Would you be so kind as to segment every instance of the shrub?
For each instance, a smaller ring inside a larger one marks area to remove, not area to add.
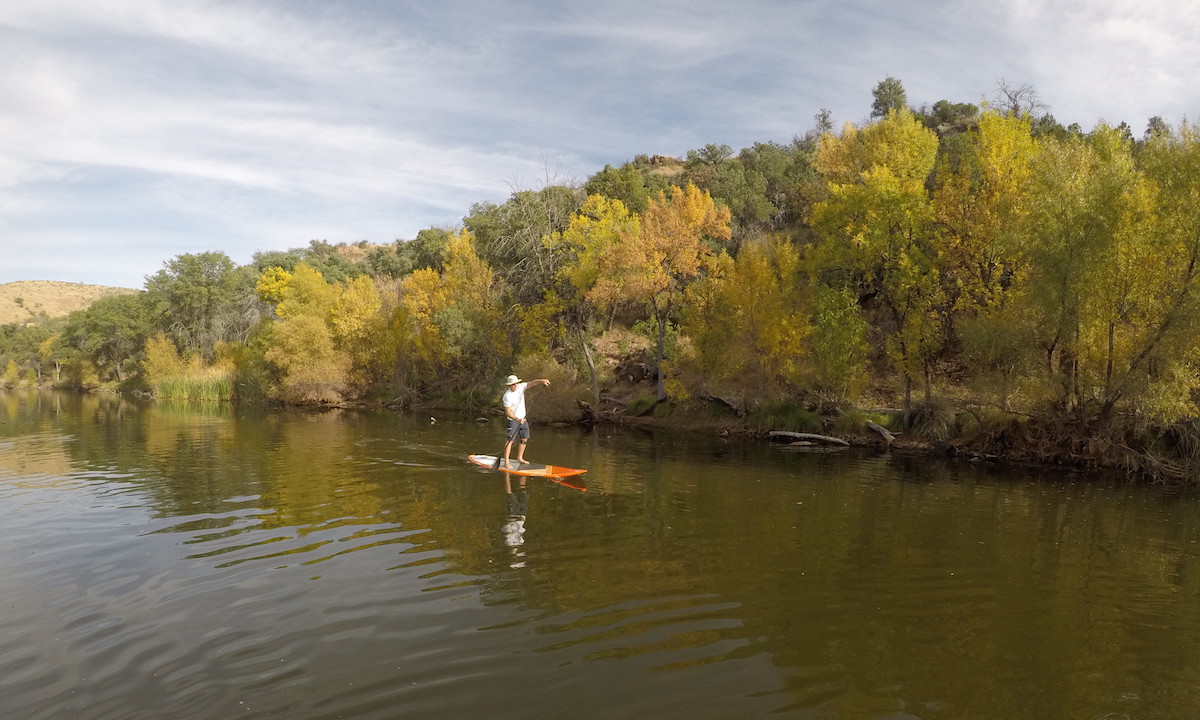
[[[748,419],[753,423],[758,426],[770,429],[797,432],[819,433],[823,431],[823,421],[818,414],[789,401],[780,401],[768,404],[749,414]]]

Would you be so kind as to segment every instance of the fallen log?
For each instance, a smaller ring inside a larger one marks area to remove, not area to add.
[[[785,437],[803,441],[804,440],[844,446],[850,446],[848,442],[842,439],[834,437],[816,434],[785,431],[769,431],[769,437]]]
[[[728,399],[712,395],[703,395],[702,398],[709,401],[725,406],[733,412],[739,417],[743,417],[747,414],[745,408]]]
[[[871,421],[869,419],[866,423],[866,427],[870,430],[879,434],[883,437],[887,444],[890,445],[895,439],[895,435],[883,427]]]

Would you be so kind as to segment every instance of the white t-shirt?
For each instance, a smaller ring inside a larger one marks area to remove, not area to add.
[[[524,394],[528,383],[524,382],[518,384],[513,388],[506,390],[503,396],[503,406],[507,409],[512,409],[512,415],[519,420],[524,420],[526,417],[526,411]]]

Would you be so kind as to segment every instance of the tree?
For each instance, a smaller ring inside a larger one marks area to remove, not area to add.
[[[1170,125],[1160,116],[1156,115],[1149,118],[1143,139],[1148,140],[1154,138],[1168,136],[1171,132]]]
[[[520,304],[534,304],[540,300],[546,288],[551,285],[558,270],[553,256],[543,245],[542,238],[564,229],[584,199],[582,191],[576,188],[560,185],[551,185],[539,190],[514,192],[508,201],[501,205],[482,203],[471,206],[471,215],[464,219],[464,224],[474,237],[473,243],[480,258],[497,271]]]
[[[373,277],[379,277],[397,279],[403,277],[413,270],[412,260],[403,250],[404,245],[399,240],[396,244],[379,246],[370,250],[365,261],[366,266]]]
[[[967,144],[959,157],[941,156],[939,161],[932,201],[939,237],[940,253],[945,291],[955,314],[966,315],[990,311],[1005,302],[1004,291],[1020,271],[1018,246],[1022,235],[1017,229],[1028,212],[1027,203],[1032,166],[1037,150],[1028,118],[1008,116],[989,110],[978,119],[978,132],[962,136]]]
[[[873,98],[871,118],[885,118],[889,113],[902,111],[907,109],[906,93],[900,80],[889,76],[877,84],[872,92]]]
[[[1016,85],[1001,77],[997,82],[992,104],[1002,112],[1013,117],[1026,117],[1035,118],[1046,114],[1049,109],[1047,105],[1042,101],[1038,92],[1031,84]]]
[[[1101,418],[1107,420],[1118,403],[1127,402],[1140,412],[1167,424],[1198,413],[1194,400],[1200,384],[1196,369],[1200,359],[1200,230],[1200,132],[1186,123],[1179,129],[1150,136],[1140,155],[1141,171],[1127,173],[1121,181],[1122,213],[1114,241],[1116,246],[1102,283],[1103,295],[1108,301],[1099,334],[1105,358]],[[1132,145],[1118,133],[1102,127],[1093,133],[1103,155],[1119,168],[1127,167]]]
[[[625,163],[619,169],[606,164],[602,170],[590,177],[585,185],[585,191],[589,198],[594,195],[601,195],[608,198],[619,200],[634,213],[639,213],[645,210],[646,206],[653,194],[652,190],[642,169],[632,163]]]
[[[855,398],[865,381],[870,349],[867,338],[870,329],[859,308],[857,296],[848,288],[834,288],[826,286],[817,288],[814,299],[809,344],[813,373],[813,386],[838,401]]]
[[[937,136],[906,110],[891,113],[860,131],[849,125],[840,136],[825,135],[818,151],[817,166],[829,183],[829,198],[817,204],[813,211],[814,223],[823,240],[810,255],[814,271],[833,287],[852,287],[860,297],[872,297],[883,313],[886,326],[885,343],[887,355],[904,382],[905,425],[910,424],[913,377],[924,374],[927,401],[930,397],[932,362],[943,344],[942,321],[938,311],[945,305],[932,229],[932,212],[925,184],[934,166],[938,144]]]
[[[1193,224],[1200,216],[1193,207],[1200,177],[1190,164],[1199,158],[1186,141],[1176,146],[1171,139],[1153,140],[1144,151],[1145,173],[1135,163],[1132,140],[1123,129],[1100,125],[1088,136],[1046,141],[1034,171],[1035,193],[1027,226],[1030,275],[1027,292],[1030,311],[1038,316],[1046,369],[1058,384],[1057,408],[1081,413],[1095,402],[1099,421],[1106,425],[1118,403],[1135,390],[1132,400],[1144,402],[1166,384],[1175,390],[1195,384],[1195,373],[1189,364],[1198,351],[1195,316],[1200,309],[1200,249]],[[1142,407],[1158,417],[1176,417],[1191,404],[1150,403]]]
[[[245,334],[247,323],[235,305],[236,293],[235,265],[222,251],[195,254],[182,254],[164,264],[164,268],[146,280],[146,299],[153,309],[155,326],[170,336],[183,354],[195,353],[212,360],[216,343]]]
[[[446,248],[445,270],[441,273],[431,268],[416,270],[401,283],[398,318],[403,336],[400,348],[400,361],[414,389],[426,389],[436,384],[463,382],[485,383],[494,377],[501,363],[507,362],[510,356],[499,299],[503,289],[490,267],[476,252],[474,239],[469,231],[464,230],[451,238]]]
[[[699,150],[689,151],[685,162],[683,178],[711,194],[715,200],[729,207],[731,216],[731,243],[725,249],[734,253],[741,242],[758,235],[768,227],[778,210],[767,198],[767,178],[760,168],[748,166],[740,157],[733,157],[732,149],[727,145],[710,144]]]
[[[383,312],[383,300],[374,281],[366,276],[359,276],[349,281],[341,290],[330,309],[329,322],[335,345],[349,357],[352,376],[350,379],[357,389],[365,389],[371,381],[380,379],[394,361],[395,347],[387,330],[387,319]]]
[[[717,255],[710,274],[689,286],[681,330],[695,342],[708,377],[717,382],[738,376],[749,379],[754,393],[760,399],[777,392],[780,386],[798,381],[805,352],[804,340],[809,333],[809,321],[802,305],[803,296],[797,292],[799,253],[793,245],[778,237],[747,244],[735,260],[724,254]]]
[[[454,234],[450,230],[439,228],[428,228],[419,231],[414,239],[403,244],[403,254],[409,258],[413,270],[430,268],[438,272],[443,272],[446,258],[446,250],[449,243]]]
[[[698,277],[704,260],[713,253],[705,240],[727,240],[730,236],[730,214],[728,209],[715,205],[710,194],[689,183],[685,190],[675,186],[650,202],[634,232],[622,233],[615,244],[597,262],[598,278],[586,297],[602,306],[611,307],[624,302],[634,302],[644,305],[656,325],[657,395],[660,401],[666,398],[665,379],[663,363],[667,325],[675,321],[683,294],[688,284]]]
[[[601,264],[618,245],[640,235],[639,217],[631,212],[620,199],[594,194],[588,196],[577,213],[573,215],[566,229],[546,237],[543,241],[549,249],[559,254],[559,288],[541,304],[546,305],[562,305],[558,314],[580,346],[588,367],[594,403],[599,404],[599,380],[589,341],[589,328],[593,320],[596,306],[591,294],[603,271]]]
[[[288,403],[340,402],[349,389],[349,374],[352,363],[350,354],[336,343],[332,322],[333,309],[341,294],[340,288],[327,282],[321,273],[302,262],[291,273],[279,268],[271,268],[261,276],[256,288],[260,298],[276,304],[275,312],[279,319],[270,329],[263,358],[278,371],[278,386],[276,391],[281,399]]]
[[[126,378],[126,374],[140,353],[151,330],[150,312],[145,293],[104,296],[92,303],[86,310],[76,311],[70,315],[64,333],[67,344],[95,361],[97,365],[107,369],[112,379],[122,383]]]

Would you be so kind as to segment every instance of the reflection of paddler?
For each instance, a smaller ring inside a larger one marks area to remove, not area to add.
[[[512,473],[504,472],[507,504],[507,514],[506,521],[501,530],[505,535],[505,544],[510,546],[522,545],[525,521],[528,509],[528,492],[525,486],[526,478],[522,476],[518,478],[518,487],[516,492],[512,489]]]

